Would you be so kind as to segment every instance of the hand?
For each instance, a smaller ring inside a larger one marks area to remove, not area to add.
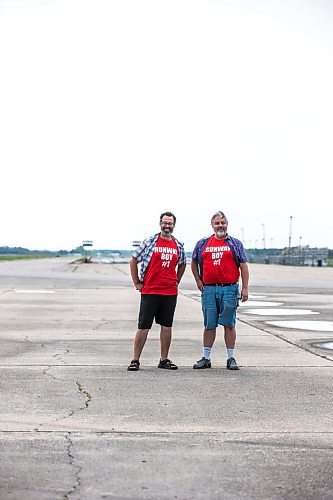
[[[135,284],[135,287],[137,291],[141,291],[143,287],[143,284],[140,282],[139,282]]]
[[[198,289],[202,292],[204,288],[204,284],[203,284],[202,280],[198,279],[196,282]]]
[[[241,301],[244,302],[248,300],[248,288],[244,288],[243,286],[241,293]]]

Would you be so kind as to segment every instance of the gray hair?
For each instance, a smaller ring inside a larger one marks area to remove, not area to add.
[[[221,211],[216,211],[218,212],[214,213],[211,219],[211,224],[213,224],[214,219],[218,216],[220,216],[226,219],[227,219],[225,214]]]

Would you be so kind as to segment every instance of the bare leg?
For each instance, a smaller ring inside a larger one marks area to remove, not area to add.
[[[212,329],[204,329],[203,336],[203,343],[204,347],[207,347],[212,348],[213,345],[215,340],[216,334],[216,328]]]
[[[224,326],[224,335],[225,343],[226,347],[232,349],[235,347],[236,339],[236,328],[234,327]]]
[[[149,329],[138,329],[135,336],[134,343],[134,348],[133,359],[138,360],[139,360],[144,346],[146,342]]]
[[[172,329],[171,327],[167,327],[161,326],[160,335],[161,356],[161,360],[164,360],[168,358],[168,355],[171,343],[172,335]]]

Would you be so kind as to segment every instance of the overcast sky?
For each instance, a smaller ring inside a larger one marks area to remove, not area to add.
[[[223,210],[229,218],[229,233],[253,247],[278,247],[288,246],[291,215],[292,219],[292,245],[333,246],[331,175],[333,160],[333,10],[330,0],[153,0],[149,1],[131,0],[0,0],[0,120],[1,210],[0,245],[23,246],[33,249],[70,249],[91,238],[96,248],[131,248],[132,242],[157,232],[160,212],[171,209],[177,216],[176,235],[190,252],[198,239],[211,233],[210,217],[217,210]]]

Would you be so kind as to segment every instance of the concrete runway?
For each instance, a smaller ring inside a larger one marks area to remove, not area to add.
[[[236,358],[241,367],[239,373],[225,370],[225,351],[220,328],[213,353],[211,370],[193,371],[193,362],[201,357],[202,324],[200,298],[188,268],[181,285],[174,328],[174,338],[170,356],[179,366],[177,373],[157,369],[159,354],[159,332],[155,325],[151,331],[141,361],[142,370],[131,374],[125,370],[131,358],[133,336],[136,329],[139,294],[132,288],[127,265],[90,264],[79,265],[66,258],[0,263],[0,375],[2,401],[0,415],[0,499],[226,499],[333,499],[332,350],[317,348],[318,343],[333,341],[333,331],[319,329],[333,322],[333,269],[251,265],[250,294],[253,305],[240,306]],[[266,321],[295,320],[317,322],[318,329],[289,328],[272,325]],[[257,311],[269,307],[271,314],[263,316]],[[273,307],[257,305],[263,302],[280,304]],[[296,317],[288,314],[300,309],[304,312]],[[279,316],[278,309],[287,311]]]

